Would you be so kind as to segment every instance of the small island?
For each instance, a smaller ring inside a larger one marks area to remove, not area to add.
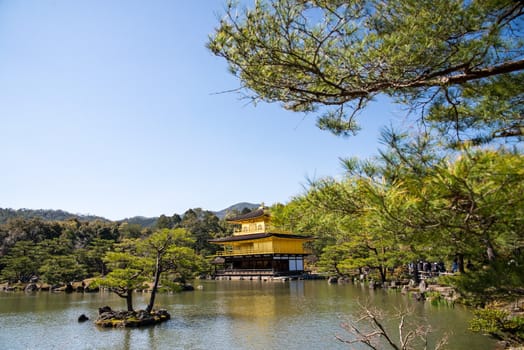
[[[171,315],[165,309],[155,310],[148,312],[146,310],[132,311],[114,311],[108,305],[99,309],[99,315],[95,322],[96,325],[106,328],[120,328],[129,327],[133,328],[153,325],[161,323],[170,319]]]
[[[184,246],[189,240],[186,229],[163,229],[155,232],[146,238],[137,240],[131,243],[127,242],[120,245],[116,251],[106,253],[105,260],[112,269],[108,274],[101,278],[96,278],[92,284],[105,288],[126,300],[127,310],[114,311],[109,306],[99,307],[99,314],[94,324],[104,327],[137,327],[157,324],[169,320],[171,317],[167,310],[155,310],[154,307],[156,295],[159,289],[162,275],[168,273],[181,275],[184,268],[193,271],[198,269],[199,258],[192,249]],[[133,304],[133,291],[146,289],[150,291],[149,302],[144,310],[135,311]],[[173,288],[177,285],[168,279],[164,281]],[[153,282],[149,283],[152,276]]]

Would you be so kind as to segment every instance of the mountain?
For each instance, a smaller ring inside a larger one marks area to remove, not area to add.
[[[137,224],[143,227],[153,227],[156,223],[158,219],[158,217],[150,217],[138,216],[134,216],[134,217],[122,219],[123,220],[118,220],[117,222],[121,223],[126,222],[130,224]]]
[[[229,206],[228,208],[222,209],[223,210],[213,212],[219,219],[223,219],[227,214],[229,212],[233,212],[235,211],[240,213],[241,212],[246,208],[250,210],[256,209],[261,205],[259,204],[255,204],[246,202],[242,202]]]
[[[9,219],[18,217],[27,219],[34,218],[39,218],[46,221],[62,221],[76,218],[81,221],[96,221],[96,220],[108,222],[111,221],[100,216],[91,215],[73,214],[62,210],[40,209],[35,210],[31,209],[17,209],[17,210],[8,208],[4,209],[0,207],[0,224],[6,223]]]
[[[219,211],[210,211],[214,214],[220,219],[222,219],[230,212],[240,212],[246,208],[250,210],[258,208],[260,204],[255,204],[246,202],[242,202],[230,206],[226,208]],[[144,227],[150,227],[148,228],[154,227],[159,217],[152,217],[134,216],[136,217],[126,218],[118,221],[119,223],[126,222],[130,224],[138,224]],[[182,216],[184,214],[179,214]]]
[[[99,216],[91,215],[74,214],[61,210],[39,209],[20,209],[0,208],[0,224],[6,223],[9,219],[18,217],[27,219],[32,218],[39,218],[46,221],[62,221],[75,218],[81,221],[98,221],[110,222],[112,221]],[[242,202],[230,206],[219,211],[210,211],[221,219],[225,217],[227,213],[235,211],[240,212],[245,208],[252,210],[258,208],[260,204],[255,204],[246,202]],[[138,224],[144,227],[153,227],[159,217],[150,217],[137,216],[116,221],[117,222],[127,222],[131,224]]]

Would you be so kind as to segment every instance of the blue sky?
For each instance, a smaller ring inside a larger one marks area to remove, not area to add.
[[[288,112],[276,104],[248,104],[233,93],[217,93],[237,88],[240,83],[228,73],[226,61],[214,56],[205,48],[208,36],[216,25],[226,0],[192,1],[75,1],[59,0],[23,1],[0,1],[0,147],[2,154],[0,172],[0,208],[61,209],[75,213],[100,215],[114,220],[137,215],[150,216],[180,214],[190,208],[219,210],[238,202],[284,203],[302,192],[307,179],[341,175],[339,158],[351,156],[367,157],[376,153],[380,127],[397,118],[391,104],[375,103],[361,117],[363,129],[355,138],[339,138],[315,128],[315,116]]]

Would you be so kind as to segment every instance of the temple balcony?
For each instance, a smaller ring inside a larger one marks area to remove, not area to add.
[[[233,233],[233,235],[237,236],[238,235],[250,234],[265,233],[272,233],[291,234],[291,232],[277,229],[274,227],[266,225],[249,226],[245,225],[246,226],[234,228]]]
[[[264,249],[244,248],[240,248],[228,249],[221,251],[217,251],[215,256],[234,256],[253,255],[276,254],[312,254],[312,250],[308,248],[298,247],[291,249],[288,247],[284,249],[272,248],[274,249]]]

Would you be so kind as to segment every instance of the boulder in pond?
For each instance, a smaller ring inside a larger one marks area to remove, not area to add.
[[[34,292],[38,290],[38,287],[36,283],[29,283],[24,289],[25,292]]]
[[[98,312],[99,314],[100,315],[104,313],[112,312],[112,311],[111,307],[107,306],[102,306],[104,307],[99,308]]]
[[[189,284],[185,284],[183,285],[182,286],[182,291],[194,291],[195,288],[191,285]]]
[[[425,293],[421,292],[419,293],[415,292],[414,294],[413,292],[413,296],[415,300],[420,301],[424,301],[426,298]]]
[[[328,279],[328,283],[331,284],[339,283],[338,282],[338,278],[336,277],[329,277]]]

